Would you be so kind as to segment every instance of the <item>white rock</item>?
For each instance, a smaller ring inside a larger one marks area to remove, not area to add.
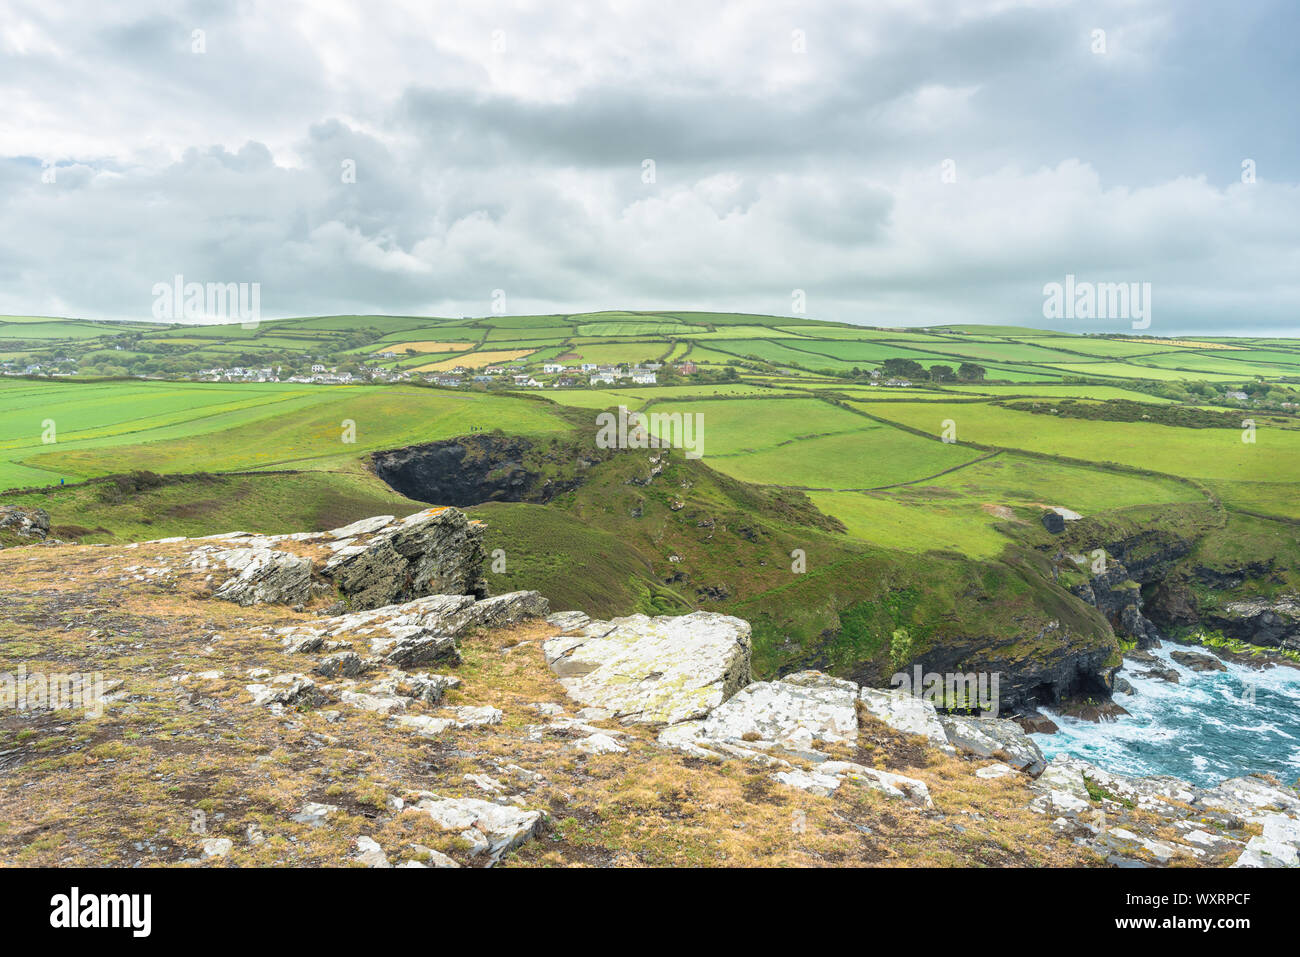
[[[819,772],[864,785],[893,797],[903,799],[925,807],[933,807],[933,802],[927,785],[920,780],[850,762],[828,761],[818,767]]]
[[[862,687],[859,696],[865,710],[895,730],[921,736],[938,745],[946,745],[948,740],[933,703],[898,689],[879,689]]]
[[[1047,763],[1038,747],[1015,721],[990,718],[975,718],[944,714],[938,718],[950,744],[965,752],[984,757],[997,757],[1034,777],[1045,770]]]
[[[503,714],[500,710],[489,706],[457,706],[449,709],[455,716],[455,726],[460,729],[496,725],[501,723]]]
[[[338,806],[313,802],[304,805],[298,814],[292,816],[291,820],[300,823],[305,823],[315,826],[321,825],[332,814],[339,810]]]
[[[380,695],[343,690],[339,697],[342,702],[363,710],[386,714],[396,711],[405,711],[411,702],[410,698],[393,695]]]
[[[456,861],[441,852],[419,844],[412,844],[411,848],[417,855],[427,859],[427,863],[416,861],[407,862],[398,866],[407,867],[427,867],[451,869],[461,867]]]
[[[799,769],[777,772],[774,777],[778,782],[810,792],[823,795],[828,795],[838,788],[841,782],[839,777],[814,770],[810,771]]]
[[[978,769],[974,772],[976,777],[988,780],[1000,778],[1019,774],[1018,770],[1003,763],[999,762]]]
[[[201,842],[202,850],[202,854],[204,858],[224,858],[229,854],[233,846],[232,840],[225,838],[207,838]]]
[[[659,739],[663,744],[689,750],[696,748],[717,750],[717,744],[728,743],[751,750],[776,748],[807,755],[815,743],[853,743],[857,738],[857,719],[855,705],[857,685],[814,672],[803,672],[778,681],[750,683],[702,719],[663,731]]]
[[[426,715],[404,715],[397,718],[397,726],[409,728],[426,737],[436,737],[456,725],[455,719],[437,717]]]
[[[437,826],[444,830],[457,832],[471,844],[471,854],[488,853],[494,862],[507,852],[534,837],[543,819],[543,812],[500,805],[473,798],[424,799],[417,803],[416,807],[428,813]]]
[[[571,746],[576,749],[594,755],[617,753],[623,753],[627,750],[606,733],[595,733],[584,739],[577,741]]]
[[[356,839],[357,852],[355,859],[367,867],[376,868],[388,868],[392,866],[380,845],[371,838],[366,836],[361,836]]]
[[[927,785],[919,780],[849,762],[827,761],[810,770],[795,769],[775,773],[774,778],[779,782],[818,794],[828,795],[836,790],[846,781],[865,786],[894,798],[905,800],[923,807],[934,807]]]
[[[480,789],[493,794],[503,793],[507,787],[499,781],[487,775],[471,773],[467,773],[463,775],[463,779],[472,783]]]
[[[1300,866],[1300,853],[1293,844],[1270,840],[1262,836],[1254,836],[1248,841],[1245,849],[1237,860],[1231,866],[1235,868],[1292,868]]]
[[[669,724],[706,715],[750,681],[750,625],[740,619],[709,612],[696,612],[678,617],[637,615],[608,621],[592,622],[576,634],[553,637],[542,645],[547,661],[571,697],[584,705],[606,708],[624,721]]]

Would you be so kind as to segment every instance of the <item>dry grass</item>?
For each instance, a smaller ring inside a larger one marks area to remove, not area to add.
[[[827,798],[775,783],[769,770],[740,762],[710,763],[662,749],[648,727],[623,728],[627,753],[589,757],[570,746],[580,732],[539,732],[538,701],[575,709],[544,663],[539,644],[551,631],[540,621],[463,640],[462,684],[443,704],[490,704],[505,713],[499,726],[452,731],[432,740],[392,728],[383,716],[335,704],[277,715],[250,702],[248,671],[309,672],[312,658],[285,654],[269,629],[310,617],[281,607],[244,608],[210,599],[200,571],[169,572],[139,583],[122,569],[180,562],[181,545],[142,545],[134,549],[93,547],[23,548],[0,551],[0,672],[101,672],[125,694],[96,719],[69,712],[0,714],[0,862],[10,865],[91,865],[176,864],[197,858],[203,837],[229,837],[235,845],[227,861],[203,861],[204,867],[347,864],[359,834],[376,839],[394,863],[417,858],[416,844],[473,864],[457,836],[439,831],[421,811],[392,809],[395,797],[411,802],[419,791],[487,798],[465,775],[488,774],[549,818],[541,837],[506,857],[506,865],[791,866],[862,865],[1078,865],[1098,862],[1026,808],[1031,796],[1020,778],[984,782],[971,774],[975,764],[945,756],[881,725],[866,727],[858,746],[836,756],[895,770],[928,782],[937,808],[927,811],[848,783]],[[289,820],[307,801],[338,805],[341,810],[317,827]],[[259,829],[265,840],[250,842],[249,826]]]
[[[536,351],[535,349],[517,349],[513,350],[499,350],[481,351],[418,366],[411,370],[417,372],[446,371],[459,367],[474,369],[525,357]]]

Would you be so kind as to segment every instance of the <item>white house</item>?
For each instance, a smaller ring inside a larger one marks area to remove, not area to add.
[[[564,365],[561,363],[545,363],[543,366],[543,370],[544,374],[556,374],[564,372]]]
[[[652,371],[643,371],[641,372],[633,372],[631,378],[635,384],[649,385],[656,384],[657,380],[657,374]]]

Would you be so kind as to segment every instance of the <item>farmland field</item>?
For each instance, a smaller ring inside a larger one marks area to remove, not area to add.
[[[238,384],[224,385],[142,382],[76,383],[0,380],[0,483],[7,487],[65,481],[131,469],[161,472],[222,471],[268,468],[320,468],[354,460],[362,450],[442,437],[496,425],[527,433],[559,429],[563,424],[537,403],[509,397],[457,395],[428,389]],[[355,441],[347,441],[347,421],[355,424]],[[54,442],[43,441],[50,433],[45,423],[53,423]]]
[[[384,494],[365,464],[368,451],[498,429],[509,434],[541,436],[594,428],[595,412],[611,408],[701,415],[705,465],[752,485],[807,489],[814,504],[844,524],[848,539],[911,552],[952,548],[992,556],[1041,508],[1054,503],[1087,514],[1217,499],[1257,515],[1298,515],[1286,476],[1300,473],[1300,432],[1278,425],[1300,357],[1291,340],[1240,341],[1083,336],[1016,326],[889,329],[740,314],[613,311],[593,314],[462,318],[359,316],[306,317],[242,326],[189,326],[20,317],[0,319],[8,372],[59,362],[73,342],[89,364],[88,377],[0,378],[0,487],[43,486],[131,470],[165,473],[297,470],[369,485],[365,494]],[[215,364],[297,369],[320,363],[358,370],[378,352],[414,353],[374,364],[414,376],[504,363],[554,384],[541,363],[618,365],[665,359],[696,363],[695,375],[664,365],[655,384],[543,389],[526,398],[512,393],[513,382],[458,390],[389,385],[187,381]],[[1272,413],[1247,445],[1237,429],[1181,427],[1147,421],[1093,421],[1005,408],[998,401],[1141,403],[1157,408],[1230,409],[1241,404],[1224,396],[1252,382],[1270,392]],[[983,370],[979,381],[927,380],[931,366],[955,370],[965,361]],[[882,386],[892,368],[914,382],[906,388]]]

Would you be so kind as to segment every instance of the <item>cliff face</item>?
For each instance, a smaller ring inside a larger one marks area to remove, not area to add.
[[[580,474],[589,463],[580,458],[567,476],[548,478],[543,473],[545,453],[526,438],[491,434],[471,436],[373,453],[372,462],[376,474],[395,490],[417,501],[462,507],[492,502],[524,502],[545,503],[561,492],[576,488],[581,482]]]
[[[1066,548],[1079,550],[1073,565],[1083,565],[1088,557],[1104,552],[1105,569],[1069,587],[1070,592],[1102,612],[1117,637],[1135,642],[1140,652],[1164,638],[1217,641],[1219,637],[1244,644],[1232,653],[1259,658],[1268,648],[1288,653],[1300,651],[1300,594],[1296,594],[1294,532],[1287,522],[1220,514],[1217,519],[1180,521],[1180,516],[1155,513],[1144,528],[1103,520],[1071,529],[1065,547],[1057,551],[1058,566],[1068,565]]]
[[[1207,626],[1222,631],[1226,637],[1256,645],[1300,652],[1300,596],[1286,595],[1275,599],[1258,598],[1227,603],[1219,607],[1202,611],[1201,619]]]
[[[1117,635],[1136,641],[1139,648],[1148,648],[1157,643],[1161,636],[1159,630],[1143,613],[1141,586],[1127,567],[1119,561],[1108,561],[1105,570],[1092,576],[1090,580],[1072,587],[1071,592],[1085,602],[1101,611]]]

